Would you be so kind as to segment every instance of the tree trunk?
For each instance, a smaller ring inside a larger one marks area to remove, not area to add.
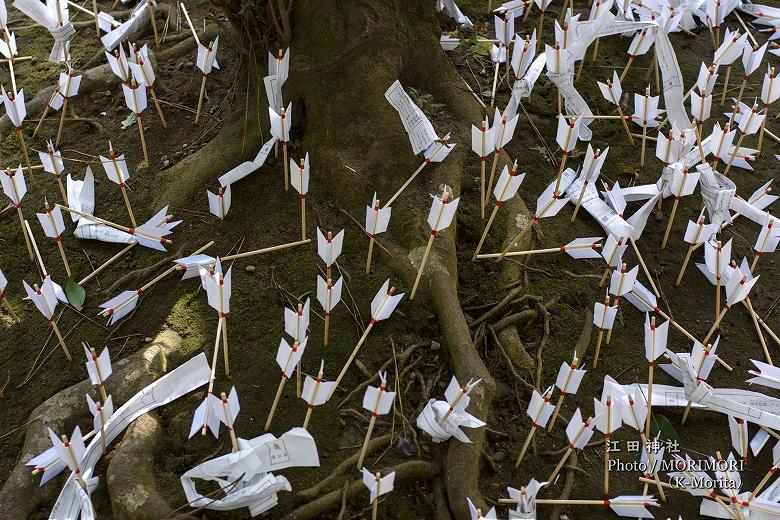
[[[419,259],[413,250],[424,247],[429,231],[426,222],[430,193],[438,192],[445,182],[459,195],[463,163],[469,152],[469,125],[482,120],[481,108],[465,89],[461,78],[439,44],[440,29],[433,0],[368,0],[358,1],[328,0],[298,0],[293,11],[290,75],[283,89],[285,103],[293,102],[291,141],[301,143],[293,155],[311,154],[313,176],[311,198],[327,202],[359,216],[374,191],[386,200],[422,162],[421,156],[413,156],[399,117],[383,96],[386,89],[398,78],[407,89],[413,87],[432,94],[434,100],[447,106],[450,128],[436,128],[440,135],[451,132],[454,141],[460,143],[443,164],[431,164],[395,203],[390,231],[379,239],[393,253],[382,257],[411,285],[416,269],[409,258]],[[482,377],[483,381],[473,395],[469,412],[486,421],[496,386],[474,346],[457,295],[457,267],[453,226],[436,240],[436,248],[420,289],[438,315],[450,355],[453,371],[460,381]],[[186,203],[189,197],[235,164],[253,155],[260,144],[259,129],[250,127],[245,154],[241,153],[243,113],[203,149],[164,172],[160,201],[175,206]],[[444,474],[449,505],[456,519],[469,518],[467,495],[485,510],[477,483],[485,429],[468,431],[473,445],[451,439]],[[268,34],[263,30],[252,31],[243,27],[235,30],[244,34]],[[238,13],[228,13],[228,18],[235,21]],[[265,71],[264,57],[257,69]]]

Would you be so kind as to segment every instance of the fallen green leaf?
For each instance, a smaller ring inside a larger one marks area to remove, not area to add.
[[[71,305],[79,311],[83,309],[84,304],[86,297],[86,291],[72,278],[68,278],[64,287],[64,291]]]
[[[674,441],[679,443],[679,437],[671,422],[663,415],[653,413],[651,423],[650,433],[653,438],[657,436],[664,440]]]

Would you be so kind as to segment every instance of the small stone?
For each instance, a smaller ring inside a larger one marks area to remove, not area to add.
[[[111,96],[111,92],[108,90],[107,89],[104,93],[105,98],[106,97],[110,97]]]
[[[161,162],[162,161],[168,160],[168,156],[167,155],[163,155],[161,158]]]
[[[194,65],[194,63],[190,61],[189,60],[186,64],[186,67],[193,67]]]
[[[162,168],[168,168],[170,165],[170,161],[167,159],[162,161]]]
[[[565,514],[561,514],[559,518],[559,520],[569,520],[569,517]]]
[[[151,337],[145,337],[144,340],[145,343],[151,343],[153,340],[153,338]]]
[[[180,70],[183,67],[184,63],[185,62],[180,62],[176,64],[175,67],[176,70]]]
[[[174,157],[175,159],[179,159],[182,158],[183,154],[184,153],[180,151],[176,151],[178,152],[175,152]]]
[[[252,265],[249,265],[245,267],[246,272],[254,272],[256,271],[256,267]]]
[[[187,142],[186,144],[185,142],[182,146],[183,149],[186,149],[188,146]]]
[[[435,351],[440,349],[441,347],[440,343],[436,341],[431,341],[431,350],[433,350]]]

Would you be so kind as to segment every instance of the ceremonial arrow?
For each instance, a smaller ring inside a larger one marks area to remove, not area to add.
[[[306,198],[309,189],[310,169],[309,156],[307,151],[305,158],[300,159],[300,163],[296,165],[295,161],[290,160],[291,184],[299,194],[301,211],[301,240],[306,240]],[[292,174],[293,170],[296,173]]]
[[[233,452],[239,451],[234,425],[237,416],[240,410],[240,405],[235,387],[234,385],[231,389],[229,396],[223,391],[218,399],[219,403],[215,403],[214,408],[221,422],[225,424],[229,432]],[[212,393],[209,398],[217,399]]]
[[[339,278],[334,285],[331,277],[326,280],[317,275],[317,299],[323,308],[324,314],[324,321],[323,346],[327,348],[329,341],[329,335],[330,317],[334,308],[341,300],[341,294],[343,283],[343,277]]]
[[[322,379],[324,368],[324,360],[321,360],[321,365],[318,373],[316,379],[307,375],[303,385],[302,398],[307,402],[307,412],[302,427],[307,429],[313,410],[317,406],[324,404],[328,399],[332,392],[335,382],[323,381]]]
[[[376,418],[380,415],[385,415],[390,412],[397,392],[390,392],[386,390],[387,382],[387,374],[379,371],[380,387],[367,386],[361,406],[371,414],[367,431],[360,451],[358,460],[356,465],[358,469],[361,468],[375,424]]]
[[[480,156],[480,200],[481,218],[485,219],[486,192],[485,194],[486,172],[486,158],[492,143],[494,143],[494,128],[490,128],[487,116],[482,122],[479,128],[473,125],[471,126],[472,144],[472,150]]]
[[[25,240],[29,256],[31,261],[35,262],[30,240],[24,222],[24,218],[22,210],[22,200],[27,191],[27,189],[21,165],[20,164],[16,171],[10,170],[3,170],[0,174],[0,183],[5,194],[11,201],[15,205],[22,232]]]
[[[495,205],[492,211],[473,256],[472,261],[478,258],[483,244],[498,212],[498,208],[507,200],[513,197],[517,192],[525,177],[525,173],[517,175],[517,160],[515,160],[511,168],[505,165],[494,189],[493,193],[496,199]]]
[[[5,91],[4,87],[0,86],[0,94],[2,94],[3,102],[9,119],[14,126],[20,142],[20,147],[24,157],[26,167],[30,176],[31,182],[35,182],[32,168],[23,134],[23,123],[27,114],[26,109],[23,89],[16,92],[9,93]]]
[[[31,287],[23,280],[23,285],[28,296],[42,315],[48,320],[68,361],[71,361],[71,355],[58,327],[56,321],[55,312],[58,301],[51,277],[46,276],[40,288],[36,283]]]
[[[460,198],[451,199],[450,189],[445,184],[441,197],[433,197],[433,202],[429,212],[427,221],[431,228],[431,233],[421,260],[409,300],[413,300],[428,259],[434,240],[438,233],[448,227],[454,218],[460,199]]]
[[[575,239],[563,246],[533,250],[509,252],[505,256],[509,257],[533,255],[538,254],[561,253],[565,252],[574,259],[595,258],[602,257],[598,251],[601,247],[600,241],[602,237],[587,237],[585,238],[579,238]],[[487,258],[496,258],[502,255],[500,253],[485,254],[479,255],[476,257],[480,259]]]
[[[105,389],[105,381],[112,373],[112,366],[108,347],[105,347],[98,357],[96,350],[84,342],[82,344],[87,360],[85,364],[88,375],[91,383],[99,389],[103,402],[107,402],[108,398]]]
[[[531,418],[532,422],[531,429],[521,449],[515,464],[516,469],[519,466],[538,428],[545,428],[552,414],[555,407],[550,402],[553,386],[547,388],[543,395],[534,389],[527,410],[527,415]]]
[[[112,397],[108,396],[103,402],[98,401],[97,404],[87,393],[86,397],[89,409],[93,416],[93,426],[94,430],[100,433],[101,446],[103,453],[107,453],[107,444],[105,438],[105,423],[113,413],[113,406]]]
[[[555,385],[559,388],[560,394],[547,429],[550,433],[553,430],[555,422],[560,411],[565,397],[570,394],[576,394],[583,378],[587,370],[578,368],[578,357],[575,351],[571,364],[562,363],[558,372]]]
[[[569,443],[566,451],[560,461],[547,480],[552,483],[573,451],[578,450],[583,450],[593,434],[593,430],[595,426],[593,415],[583,422],[581,412],[578,407],[566,428],[566,433]]]
[[[691,373],[696,381],[706,381],[718,357],[715,353],[719,342],[719,337],[711,344],[703,345],[695,340],[691,352],[687,357],[687,366],[680,366],[680,370],[686,370],[695,367],[695,372]],[[680,424],[684,425],[692,407],[692,403],[690,399],[686,405]],[[679,354],[678,358],[683,355]]]
[[[380,472],[372,473],[365,468],[362,468],[362,480],[364,485],[368,488],[370,495],[370,502],[372,505],[372,513],[371,520],[377,520],[378,500],[381,495],[388,493],[394,489],[395,472],[391,472],[383,477]]]
[[[481,379],[475,380],[471,379],[464,385],[460,387],[455,376],[453,376],[444,394],[448,405],[447,410],[437,423],[439,427],[443,427],[449,417],[454,413],[461,413],[465,411],[470,401],[469,393],[483,380]]]
[[[131,312],[136,306],[142,293],[167,276],[176,271],[186,271],[193,267],[196,273],[202,265],[198,263],[189,261],[190,258],[197,257],[198,254],[211,246],[215,242],[211,241],[194,252],[192,256],[177,260],[175,264],[159,275],[137,289],[133,290],[124,291],[115,297],[100,305],[103,310],[98,315],[109,318],[109,325],[113,324]]]
[[[388,318],[405,294],[403,293],[394,296],[395,287],[389,287],[389,280],[388,278],[372,300],[371,307],[371,320],[363,333],[338,376],[329,397],[333,394],[343,378],[372,329],[378,322]]]
[[[634,145],[634,141],[626,120],[627,118],[623,113],[621,104],[622,92],[621,84],[616,72],[613,70],[613,77],[611,81],[607,80],[606,84],[601,82],[597,82],[603,96],[606,100],[616,105],[616,107],[625,131],[631,144]]]
[[[167,129],[167,123],[155,92],[154,84],[156,77],[153,68],[149,59],[147,46],[145,45],[139,49],[134,45],[130,45],[131,57],[135,60],[127,63],[137,83],[145,85],[148,89],[163,127]]]
[[[335,235],[329,230],[325,236],[317,226],[317,236],[318,254],[325,264],[326,268],[326,278],[330,278],[333,264],[342,252],[344,236],[344,229]]]
[[[289,191],[288,151],[289,133],[289,129],[291,125],[292,113],[292,105],[290,102],[286,108],[281,108],[278,114],[275,109],[269,106],[270,132],[274,138],[282,143],[285,191]]]
[[[59,206],[55,206],[53,211],[47,200],[45,200],[45,213],[36,213],[37,217],[43,229],[46,236],[55,240],[68,277],[71,278],[71,270],[61,240],[61,236],[65,231],[65,226],[61,210]]]
[[[173,243],[170,239],[164,237],[172,232],[168,229],[156,227],[148,222],[138,227],[129,228],[63,205],[57,204],[62,209],[85,218],[89,221],[94,221],[133,235],[140,244],[153,249],[165,251],[164,244],[169,245]]]
[[[605,330],[610,330],[613,328],[615,319],[617,314],[617,306],[610,306],[610,296],[608,291],[603,304],[597,301],[594,305],[593,316],[593,323],[598,327],[599,331],[596,342],[593,361],[593,367],[596,368],[598,364],[600,349]]]
[[[369,274],[373,253],[373,248],[377,233],[378,234],[386,231],[390,220],[392,208],[387,205],[384,208],[380,207],[380,202],[377,198],[375,191],[373,197],[371,206],[366,206],[365,232],[369,234],[369,245],[365,272]]]
[[[635,496],[627,495],[598,500],[594,499],[535,499],[535,504],[550,505],[603,506],[609,508],[615,513],[620,516],[638,518],[654,518],[654,515],[645,508],[653,506],[659,507],[659,502],[650,495],[645,495]],[[499,499],[499,503],[517,503],[516,499]]]
[[[198,268],[202,285],[206,291],[209,305],[218,312],[219,319],[222,323],[222,337],[225,375],[229,376],[230,371],[229,366],[228,336],[227,333],[227,316],[230,311],[230,301],[232,293],[232,267],[223,274],[220,258],[218,257],[211,271],[202,267]]]
[[[291,347],[285,339],[281,339],[276,358],[276,362],[279,366],[282,372],[280,382],[264,427],[265,433],[269,430],[285,384],[292,374],[292,373],[298,365],[304,352],[308,338],[304,337],[302,341],[295,341]]]
[[[47,143],[47,152],[39,152],[39,158],[42,164],[44,171],[54,174],[57,183],[61,194],[63,204],[68,202],[67,194],[62,183],[62,174],[64,171],[64,163],[60,151],[55,149],[53,144],[50,139]]]
[[[220,187],[217,193],[215,194],[207,190],[207,193],[210,213],[216,216],[223,221],[230,208],[232,199],[231,190],[231,184],[224,188]]]
[[[56,138],[55,145],[59,146],[62,133],[69,101],[70,98],[75,96],[78,92],[82,76],[76,76],[70,64],[66,62],[67,68],[67,72],[61,74],[59,84],[58,93],[63,98],[58,129]]]

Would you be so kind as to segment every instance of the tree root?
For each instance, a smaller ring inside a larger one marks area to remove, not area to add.
[[[343,461],[326,477],[318,483],[306,489],[300,491],[295,494],[300,497],[311,500],[319,495],[323,489],[335,481],[340,476],[352,469],[354,469],[359,457],[359,450],[351,456]],[[366,455],[370,454],[392,441],[391,435],[387,434],[379,437],[373,438],[369,443],[366,453]]]
[[[483,322],[489,321],[500,316],[516,298],[520,297],[521,299],[525,298],[527,300],[533,297],[529,296],[530,295],[521,296],[524,289],[521,287],[516,287],[509,291],[503,299],[491,309],[481,316],[473,321],[469,324],[470,328],[474,328]]]
[[[395,361],[392,355],[379,369],[376,373],[371,374],[369,378],[363,382],[354,389],[341,401],[337,407],[337,409],[341,408],[352,399],[364,393],[365,388],[379,379],[379,372],[384,372],[388,371]],[[403,367],[410,356],[417,348],[431,344],[428,342],[421,342],[410,346],[399,354],[396,357],[399,367]]]
[[[564,500],[568,499],[573,488],[575,477],[575,473],[574,468],[577,468],[578,459],[576,451],[573,451],[569,457],[569,462],[567,465],[567,470],[563,489],[558,499]],[[550,516],[550,520],[559,520],[565,505],[558,505],[554,506]]]
[[[118,279],[109,287],[102,292],[105,294],[113,294],[121,288],[126,287],[138,281],[144,281],[148,278],[160,268],[169,264],[174,260],[181,257],[185,248],[181,248],[174,254],[160,260],[153,265],[131,271],[125,274]]]
[[[539,311],[543,318],[543,335],[538,348],[536,356],[537,358],[535,384],[538,388],[541,388],[541,380],[543,365],[543,358],[542,356],[548,340],[550,331],[549,327],[550,323],[550,314],[546,306],[537,301],[531,304]]]
[[[84,414],[84,394],[94,395],[95,390],[87,379],[55,394],[34,410],[30,416],[35,419],[28,426],[24,446],[20,454],[20,461],[14,468],[0,491],[0,518],[7,520],[23,520],[31,517],[33,511],[54,501],[65,476],[61,475],[45,486],[40,488],[24,462],[52,446],[47,433],[47,428],[64,433],[73,426],[73,418]],[[180,345],[181,338],[172,330],[163,330],[149,346],[114,364],[112,377],[108,384],[116,402],[124,402],[165,373],[165,357]]]
[[[325,512],[338,506],[342,503],[343,494],[349,498],[368,491],[360,479],[352,482],[346,490],[337,489],[315,500],[310,501],[284,516],[282,520],[307,520],[315,518],[322,518]],[[419,482],[433,479],[439,475],[441,471],[440,466],[431,462],[416,460],[400,464],[394,468],[386,468],[381,471],[383,475],[393,471],[396,473],[395,480],[396,484],[409,480]]]
[[[141,416],[130,424],[121,442],[115,449],[107,470],[106,479],[114,517],[119,520],[154,520],[160,518],[169,518],[173,516],[173,510],[157,490],[154,478],[154,450],[162,432],[156,413],[152,412]]]
[[[494,323],[493,328],[499,332],[505,328],[511,326],[517,326],[521,324],[524,324],[536,318],[539,314],[538,309],[526,309],[524,310],[507,316]]]
[[[530,390],[534,390],[535,387],[518,374],[517,370],[515,369],[515,365],[511,358],[508,354],[502,342],[498,337],[493,327],[491,326],[487,326],[495,345],[497,346],[507,364],[509,370],[514,379]],[[513,332],[516,334],[516,329],[511,329],[507,332]],[[530,356],[526,355],[530,360]],[[526,369],[530,367],[522,367]]]

